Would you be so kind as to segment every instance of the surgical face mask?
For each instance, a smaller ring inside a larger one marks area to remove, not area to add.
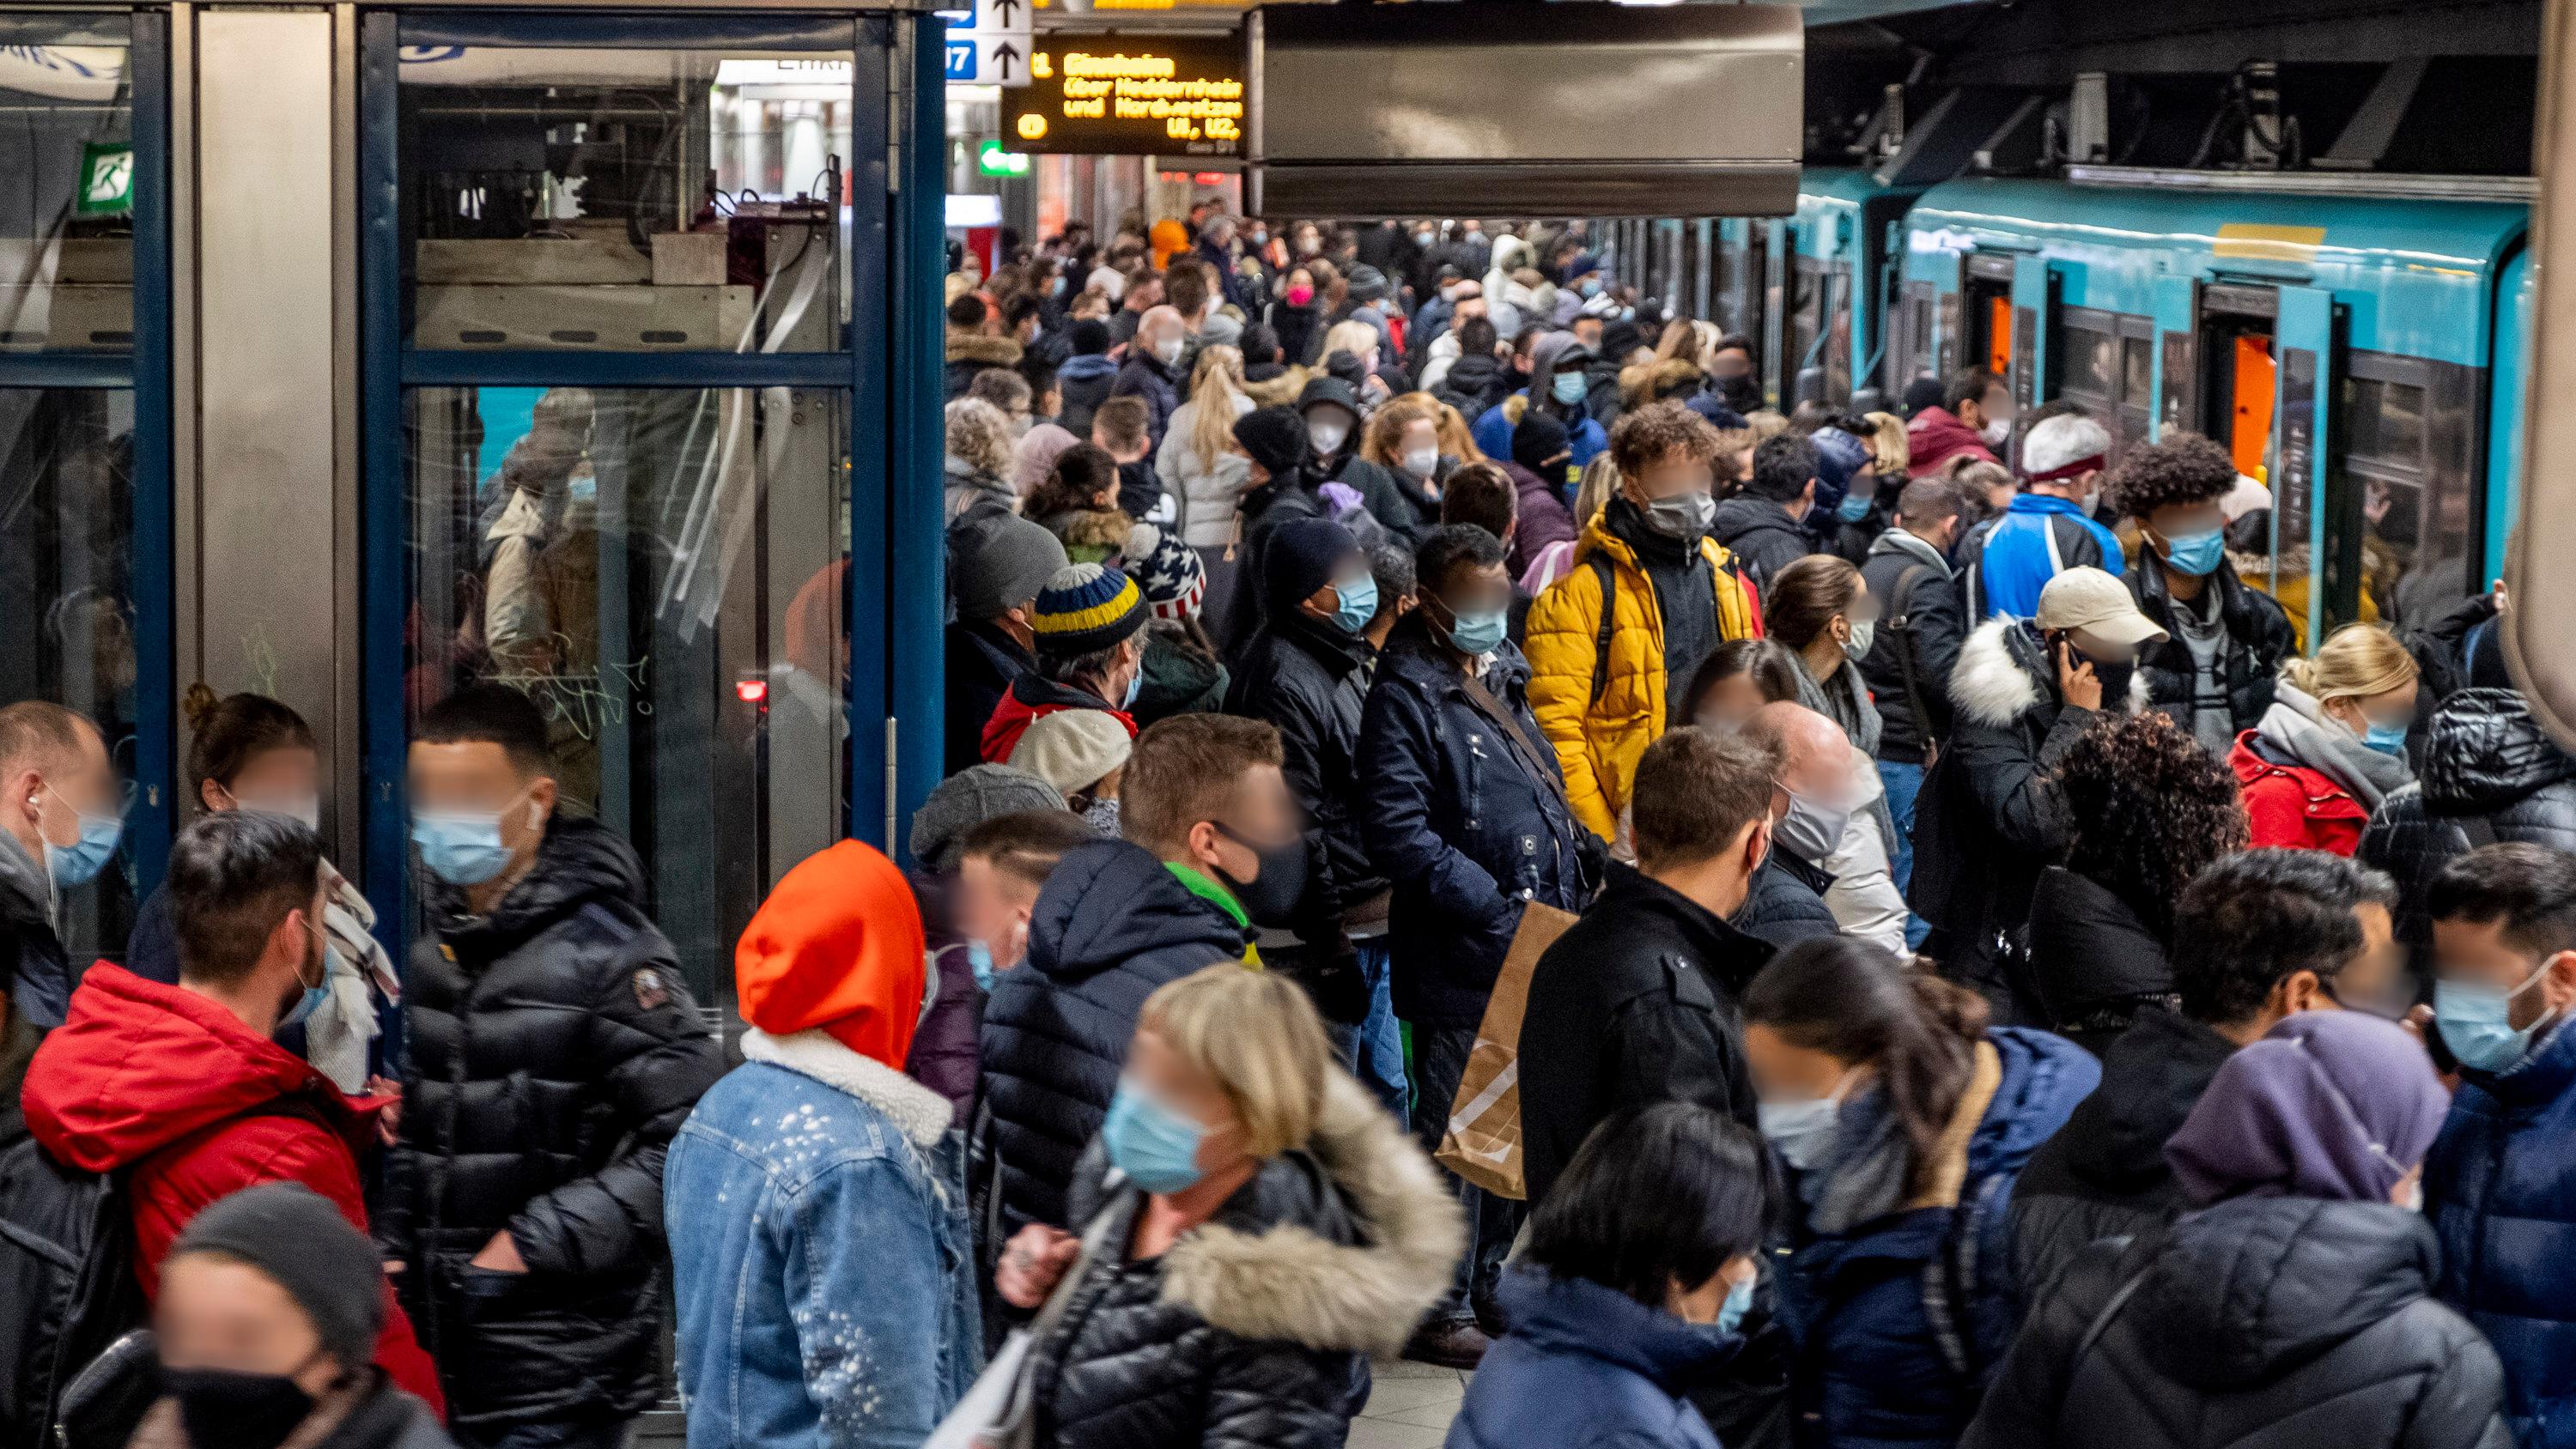
[[[1314,290],[1310,285],[1299,284],[1289,287],[1285,292],[1286,299],[1292,307],[1305,307],[1313,300]]]
[[[1714,1325],[1721,1333],[1732,1334],[1737,1332],[1753,1301],[1756,1278],[1748,1277],[1731,1284]]]
[[[73,808],[79,825],[79,838],[69,846],[56,846],[49,841],[43,844],[48,873],[58,886],[68,889],[84,885],[97,877],[113,856],[121,840],[123,824],[122,816],[77,810],[47,781],[43,788],[67,808]]]
[[[1453,302],[1460,288],[1458,283],[1450,283],[1442,286],[1437,290],[1442,302]]]
[[[1102,1128],[1102,1141],[1110,1163],[1147,1193],[1168,1194],[1183,1191],[1198,1182],[1204,1174],[1195,1159],[1208,1130],[1196,1121],[1163,1106],[1130,1081],[1121,1078]]]
[[[1156,345],[1154,352],[1159,361],[1168,366],[1177,363],[1183,350],[1183,340],[1179,338],[1170,338]]]
[[[1436,447],[1408,451],[1401,459],[1402,468],[1418,478],[1430,479],[1437,469],[1439,455]]]
[[[315,980],[305,985],[306,972],[299,970],[297,981],[304,986],[296,1002],[283,1013],[278,1025],[279,1030],[304,1022],[328,999],[329,963],[329,946],[325,946],[309,958],[314,968],[312,974]],[[306,929],[313,932],[316,928],[308,921]]]
[[[1317,455],[1321,457],[1328,457],[1337,452],[1349,435],[1348,425],[1338,420],[1317,420],[1309,422],[1309,439]]]
[[[1597,296],[1602,289],[1601,283],[1596,276],[1588,275],[1578,283],[1577,290],[1582,297],[1589,298]]]
[[[2087,517],[2095,516],[2102,500],[2102,491],[2097,488],[2084,494],[2078,501],[2082,513]]]
[[[966,952],[971,973],[979,989],[989,994],[993,987],[995,978],[995,965],[989,945],[980,940],[969,940],[966,944]]]
[[[1705,535],[1712,524],[1716,506],[1712,492],[1693,490],[1650,501],[1644,512],[1645,523],[1656,532],[1676,539],[1695,541]]]
[[[1345,633],[1359,635],[1375,617],[1379,598],[1374,577],[1364,574],[1334,585],[1338,600],[1334,621]]]
[[[2372,750],[2393,756],[2403,755],[2410,730],[2410,722],[2386,723],[2370,721],[2362,735],[2365,746]]]
[[[1417,244],[1426,248],[1432,245],[1436,239],[1436,232],[1429,229],[1415,231],[1414,237]]]
[[[1868,654],[1874,640],[1875,619],[1851,623],[1849,636],[1843,647],[1847,658],[1858,662]]]
[[[1846,806],[1835,805],[1790,789],[1784,783],[1781,788],[1790,795],[1789,809],[1775,828],[1774,836],[1781,846],[1802,860],[1817,863],[1834,854],[1839,848],[1853,812]]]
[[[175,1402],[188,1442],[203,1449],[276,1449],[312,1414],[316,1402],[288,1375],[164,1367],[161,1372],[162,1390]]]
[[[2445,1044],[2464,1065],[2481,1071],[2501,1072],[2525,1058],[2538,1031],[2555,1013],[2540,1018],[2519,1030],[2509,1025],[2511,1000],[2536,985],[2548,969],[2546,963],[2518,986],[2508,990],[2480,983],[2442,978],[2435,980],[2434,1017]]]
[[[1480,657],[1491,653],[1503,644],[1508,632],[1508,611],[1504,609],[1488,611],[1460,611],[1449,608],[1444,599],[1442,608],[1453,617],[1447,632],[1452,647],[1473,657]]]
[[[1757,1128],[1789,1167],[1805,1172],[1823,1161],[1833,1145],[1842,1094],[1853,1073],[1848,1071],[1825,1096],[1812,1099],[1780,1102],[1765,1101],[1757,1102]]]
[[[1141,691],[1142,671],[1140,665],[1125,686],[1119,708],[1123,711],[1132,709]]]
[[[1847,492],[1836,508],[1836,517],[1843,523],[1858,523],[1868,516],[1873,502],[1872,498]]]
[[[1978,435],[1990,448],[2000,448],[2010,440],[2014,419],[2010,414],[1991,416]]]
[[[2197,577],[2211,573],[2224,558],[2224,539],[2220,530],[2211,529],[2206,531],[2173,535],[2166,540],[2164,554],[2169,566],[2186,575]]]
[[[426,867],[439,879],[451,885],[468,887],[488,883],[508,867],[512,851],[503,841],[501,825],[505,813],[517,804],[516,799],[498,811],[419,812],[415,815],[410,836]],[[543,822],[543,809],[531,799],[527,824],[533,829]]]
[[[1557,403],[1569,406],[1579,403],[1585,398],[1588,389],[1586,377],[1580,371],[1560,371],[1551,378],[1551,395]]]

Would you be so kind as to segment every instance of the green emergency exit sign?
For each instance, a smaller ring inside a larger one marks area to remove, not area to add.
[[[84,145],[74,209],[76,216],[94,217],[129,214],[132,209],[134,158],[130,142],[92,142]]]
[[[1030,157],[1026,154],[1009,152],[996,140],[986,140],[978,147],[978,166],[981,174],[993,177],[1018,177],[1028,175],[1031,167]]]

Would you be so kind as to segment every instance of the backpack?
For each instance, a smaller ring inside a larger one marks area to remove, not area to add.
[[[79,1372],[129,1330],[142,1325],[147,1316],[135,1267],[130,1208],[122,1182],[116,1175],[86,1173],[59,1164],[30,1138],[0,1153],[0,1444],[30,1446],[49,1442],[65,1389]]]

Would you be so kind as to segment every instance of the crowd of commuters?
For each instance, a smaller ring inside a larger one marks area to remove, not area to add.
[[[2576,846],[2576,770],[2503,676],[2488,596],[2443,619],[2349,625],[2315,640],[2227,559],[2227,525],[2265,502],[2221,447],[2185,433],[2128,445],[2062,404],[2026,421],[1996,376],[1921,379],[1899,411],[1768,410],[1747,340],[1640,301],[1580,228],[1268,226],[1206,212],[1095,241],[1083,228],[954,276],[948,304],[946,777],[911,821],[904,863],[849,840],[786,869],[735,946],[737,1036],[710,1030],[617,833],[566,807],[536,707],[489,684],[428,706],[408,747],[419,922],[407,952],[321,852],[316,736],[273,699],[192,697],[189,822],[119,964],[70,960],[54,912],[117,851],[119,782],[96,729],[49,703],[0,707],[0,1412],[9,1442],[256,1449],[606,1449],[663,1393],[665,1342],[697,1448],[1331,1449],[1390,1356],[1474,1370],[1451,1446],[2416,1445],[2576,1449]],[[1513,1145],[1488,1161],[1468,1139],[1500,1112]]]

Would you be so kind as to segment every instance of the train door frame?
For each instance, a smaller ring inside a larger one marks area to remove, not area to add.
[[[2203,432],[2235,453],[2239,444],[2238,417],[2245,409],[2247,383],[2239,370],[2246,340],[2260,335],[2266,345],[2260,350],[2269,372],[2263,380],[2264,392],[2251,412],[2259,412],[2265,432],[2256,466],[2268,470],[2277,408],[2280,316],[2283,283],[2218,277],[2203,283],[2199,297],[2197,406]],[[2237,459],[2240,472],[2253,473],[2242,458]]]
[[[2006,365],[1996,370],[2009,378],[2015,333],[2014,280],[2021,257],[2011,252],[1980,250],[1966,254],[1961,271],[1959,295],[1963,349],[1957,366],[1991,366],[1999,355]],[[2000,350],[1992,331],[1998,317],[2004,322],[2005,336]]]
[[[1786,352],[1789,257],[1794,248],[1793,226],[1781,219],[1756,219],[1750,232],[1763,240],[1760,333],[1765,406],[1786,411],[1781,405],[1788,392]]]
[[[2194,429],[2198,427],[2199,330],[2201,279],[2190,276],[2166,276],[2155,279],[2153,294],[2153,320],[2156,344],[2152,354],[2154,410],[2148,438],[2158,441],[2167,428]]]
[[[2351,490],[2336,487],[2343,452],[2335,432],[2336,400],[2345,371],[2344,338],[2348,315],[2329,289],[2284,285],[2277,289],[2274,341],[2276,411],[2272,426],[2274,462],[2269,483],[2273,493],[2269,592],[2278,600],[2282,583],[2280,563],[2284,538],[2304,534],[2311,563],[2301,636],[2312,650],[2336,624],[2357,618],[2361,550],[2360,507]]]
[[[2010,386],[2018,405],[2012,445],[2016,459],[2021,439],[2040,407],[2058,394],[2061,361],[2051,340],[2058,324],[2063,283],[2061,271],[2042,255],[2023,255],[2015,258],[2010,293],[2014,325],[2012,338]]]
[[[1716,248],[1720,244],[1718,223],[1713,218],[1700,218],[1689,223],[1692,235],[1691,294],[1690,316],[1696,320],[1709,320],[1715,289]]]

